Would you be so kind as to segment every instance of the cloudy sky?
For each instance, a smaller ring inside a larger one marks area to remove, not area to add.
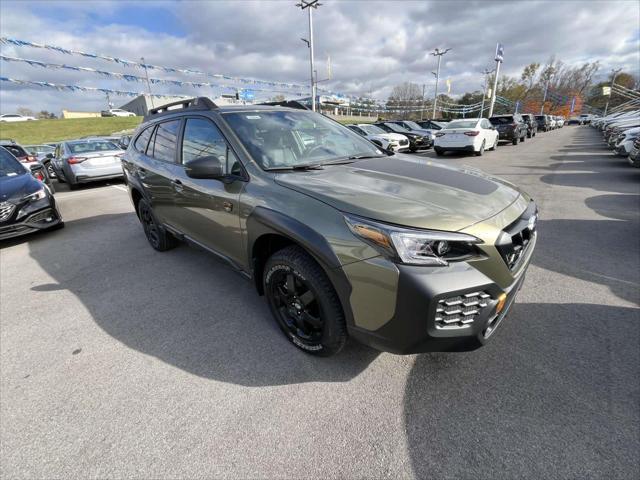
[[[322,85],[337,92],[385,99],[393,86],[406,80],[426,85],[427,96],[433,93],[435,60],[429,53],[436,47],[453,48],[443,59],[440,78],[451,78],[453,95],[480,88],[483,68],[491,66],[496,42],[505,44],[504,73],[517,75],[530,62],[545,62],[552,54],[569,64],[600,60],[602,77],[617,68],[639,75],[640,7],[639,1],[513,1],[504,2],[443,0],[429,1],[324,0],[314,15],[316,60],[320,78],[325,78],[327,57],[331,58],[332,80]],[[0,28],[2,36],[138,61],[141,56],[150,64],[196,69],[212,73],[305,84],[308,78],[308,50],[300,38],[309,36],[307,18],[293,0],[137,2],[46,1],[42,2],[1,0],[0,5]],[[97,110],[106,108],[106,99],[102,94],[61,92],[35,87],[16,86],[1,82],[0,111],[7,114],[19,107],[58,112],[63,108],[74,110]],[[23,64],[0,61],[0,77],[143,92],[145,84],[110,79],[89,73],[44,69]],[[2,55],[132,74],[142,76],[145,71],[100,60],[65,55],[53,51],[1,45]],[[217,91],[156,84],[154,93],[216,96]],[[169,74],[150,71],[151,77],[200,82],[208,80],[200,75]],[[116,105],[126,102],[116,97]]]

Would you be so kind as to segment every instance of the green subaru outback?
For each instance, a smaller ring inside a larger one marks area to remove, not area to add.
[[[265,296],[278,325],[293,344],[307,352],[326,356],[339,352],[349,336],[381,350],[397,353],[472,350],[486,343],[504,318],[522,283],[535,246],[537,209],[531,198],[515,186],[475,170],[455,168],[422,158],[387,152],[333,120],[292,103],[266,106],[217,106],[205,97],[152,109],[134,135],[123,160],[125,176],[137,215],[152,247],[162,252],[183,241],[203,247],[221,258],[254,283],[258,293]]]

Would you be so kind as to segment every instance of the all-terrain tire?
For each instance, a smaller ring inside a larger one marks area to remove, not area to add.
[[[296,346],[307,353],[318,356],[330,356],[339,352],[345,345],[347,338],[347,332],[344,313],[338,296],[330,280],[320,265],[303,249],[295,244],[276,251],[266,262],[263,275],[263,287],[271,311],[279,326],[287,338]],[[286,279],[285,290],[289,289],[289,277],[293,276],[292,284],[298,284],[299,290],[312,293],[313,299],[303,306],[305,308],[314,309],[321,322],[316,328],[315,336],[303,336],[301,330],[296,326],[289,311],[293,309],[283,303],[282,282],[283,274]]]

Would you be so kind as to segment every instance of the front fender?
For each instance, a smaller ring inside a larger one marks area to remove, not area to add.
[[[351,293],[351,286],[337,256],[325,237],[302,222],[282,213],[259,205],[252,212],[247,219],[247,242],[248,256],[251,260],[251,273],[259,293],[262,293],[262,271],[254,254],[254,247],[259,239],[265,235],[278,235],[288,239],[301,247],[315,259],[330,279],[337,293],[343,308],[348,325],[353,325],[353,317],[350,306],[349,300]]]

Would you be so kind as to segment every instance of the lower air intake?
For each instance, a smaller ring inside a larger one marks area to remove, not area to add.
[[[487,307],[491,296],[487,293],[483,291],[475,291],[465,294],[440,300],[437,307],[435,321],[436,329],[456,329],[465,328],[471,325],[477,318],[480,314],[483,308]]]

